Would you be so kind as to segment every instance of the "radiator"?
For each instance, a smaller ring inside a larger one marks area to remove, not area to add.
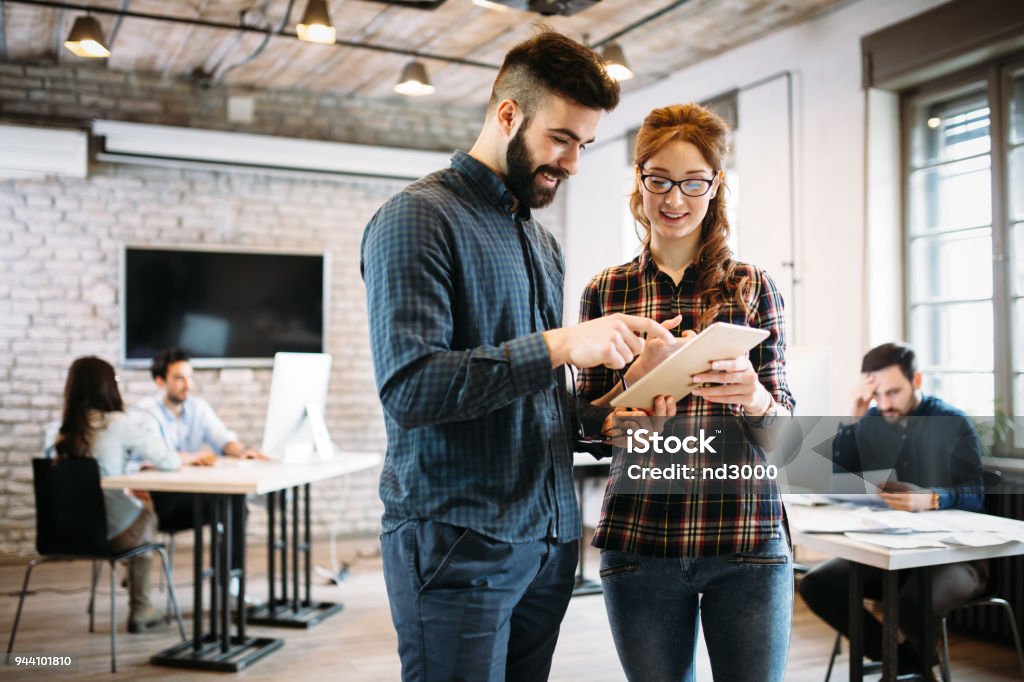
[[[985,640],[1002,642],[1012,646],[1012,635],[1004,609],[990,606],[955,610],[948,620],[950,628]],[[1024,632],[1024,556],[1015,556],[992,561],[992,569],[998,573],[995,594],[1009,602],[1014,610],[1019,631]],[[1008,518],[1024,520],[1024,476],[1005,473],[999,488],[1000,494],[991,494],[986,497],[986,508],[989,513]]]

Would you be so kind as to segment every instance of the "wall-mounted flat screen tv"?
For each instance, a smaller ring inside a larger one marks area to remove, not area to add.
[[[160,350],[174,345],[187,351],[196,366],[270,366],[275,352],[326,352],[325,326],[327,257],[323,254],[193,249],[185,250],[127,246],[123,257],[123,343],[125,363],[143,366]]]

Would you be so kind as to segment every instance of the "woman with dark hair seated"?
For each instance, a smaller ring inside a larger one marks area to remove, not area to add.
[[[70,368],[65,386],[62,422],[53,447],[59,459],[90,458],[97,459],[101,477],[123,475],[129,450],[156,468],[163,470],[177,470],[181,463],[179,456],[167,448],[160,436],[150,434],[126,416],[113,366],[96,356],[75,359]],[[108,543],[113,552],[126,551],[154,540],[156,532],[156,517],[150,506],[120,490],[104,490]],[[130,598],[129,633],[139,633],[161,623],[165,620],[150,604],[149,597],[152,554],[147,552],[128,561],[128,579]]]

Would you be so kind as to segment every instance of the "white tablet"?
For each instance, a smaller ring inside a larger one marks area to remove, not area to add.
[[[733,359],[742,355],[757,345],[769,336],[769,330],[720,322],[716,322],[694,337],[689,343],[673,353],[647,375],[638,380],[626,390],[611,401],[613,407],[653,408],[654,398],[659,395],[671,395],[678,401],[690,393],[696,384],[692,382],[692,376],[711,369],[712,361]]]

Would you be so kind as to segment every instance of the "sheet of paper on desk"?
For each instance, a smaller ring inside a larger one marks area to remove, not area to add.
[[[956,532],[978,532],[979,518],[976,514],[959,510],[943,510],[936,512],[928,512],[929,516],[941,520],[941,524],[950,530]],[[1020,521],[989,515],[985,515],[983,532],[988,532],[1013,541],[1024,542],[1024,529]]]
[[[1014,542],[1014,540],[997,534],[982,532],[959,532],[943,537],[944,544],[951,546],[980,547],[996,546]]]
[[[881,526],[889,528],[898,528],[921,532],[947,531],[956,530],[945,523],[945,518],[932,514],[925,514],[896,510],[884,510],[873,512],[869,518]]]
[[[800,514],[799,521],[793,521],[794,525],[799,532],[812,533],[842,533],[848,531],[862,530],[879,527],[879,525],[870,523],[872,515],[869,509],[856,509],[816,508]]]
[[[941,540],[942,535],[934,533],[924,533],[902,534],[880,533],[876,534],[861,532],[844,533],[852,539],[892,549],[907,549],[933,547],[941,548],[946,546]]]
[[[782,497],[785,504],[792,504],[800,506],[821,506],[829,503],[828,499],[821,495],[801,493],[783,493]]]

